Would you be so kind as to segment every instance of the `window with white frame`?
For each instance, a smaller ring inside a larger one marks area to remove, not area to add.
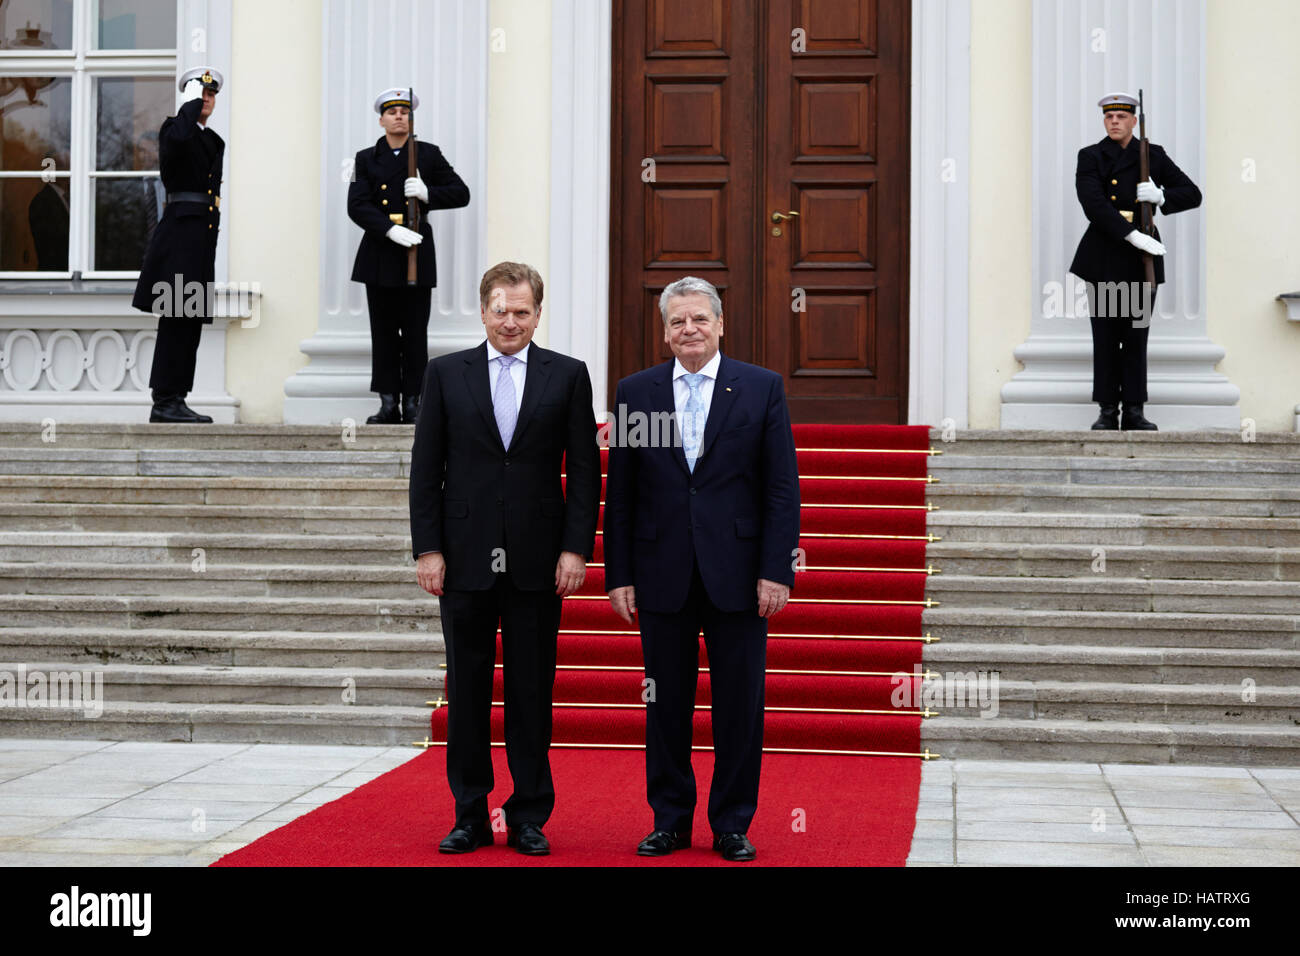
[[[139,272],[149,234],[162,212],[163,192],[158,172],[158,131],[164,119],[175,112],[177,0],[0,0],[0,279],[134,278]]]

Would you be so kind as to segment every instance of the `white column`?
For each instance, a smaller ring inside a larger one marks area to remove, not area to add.
[[[1107,92],[1144,90],[1148,139],[1165,147],[1172,159],[1204,190],[1206,126],[1205,0],[1035,0],[1033,8],[1033,113],[1030,131],[1034,173],[1033,207],[1035,307],[1029,339],[1014,351],[1025,368],[1003,387],[1001,424],[1005,428],[1086,429],[1098,412],[1091,400],[1092,350],[1086,303],[1079,309],[1074,280],[1066,272],[1087,223],[1073,188],[1077,150],[1104,137],[1098,99]],[[1159,291],[1148,344],[1148,416],[1164,430],[1239,428],[1238,389],[1213,368],[1225,351],[1208,338],[1205,310],[1205,220],[1200,209],[1156,218],[1167,247],[1166,282]]]
[[[912,6],[912,64],[908,423],[941,426],[949,419],[953,427],[964,428],[968,423],[969,190],[970,140],[970,0],[915,0]]]
[[[469,207],[431,213],[438,268],[438,285],[433,294],[429,338],[430,357],[474,345],[482,339],[476,291],[484,257],[485,218],[488,22],[488,0],[441,0],[412,3],[401,0],[325,0],[323,20],[323,72],[319,87],[322,111],[320,240],[321,244],[320,316],[317,334],[300,345],[311,361],[285,383],[285,422],[295,424],[336,423],[346,418],[362,420],[378,408],[369,386],[371,346],[364,286],[349,280],[362,231],[345,214],[349,164],[359,149],[374,144],[382,132],[372,107],[375,94],[391,85],[412,85],[421,103],[415,115],[416,136],[437,143],[472,192]]]
[[[550,274],[547,278],[546,311],[550,348],[584,360],[592,378],[595,413],[605,412],[608,370],[609,234],[611,83],[612,26],[610,0],[562,0],[553,5],[552,34],[551,179]]]

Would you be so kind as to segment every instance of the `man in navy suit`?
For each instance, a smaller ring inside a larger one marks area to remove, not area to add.
[[[686,277],[667,286],[659,299],[665,339],[676,359],[623,379],[616,389],[615,416],[629,421],[670,419],[677,424],[668,443],[656,442],[656,428],[638,446],[611,444],[604,520],[606,588],[615,611],[628,622],[638,617],[648,684],[646,737],[648,801],[654,812],[654,829],[637,847],[639,855],[662,856],[689,846],[697,787],[690,762],[701,628],[709,657],[715,763],[708,807],[714,849],[729,861],[751,861],[756,853],[746,834],[757,806],[763,734],[767,621],[789,601],[799,529],[799,497],[796,455],[781,375],[726,357],[718,350],[724,322],[718,291],[704,279]]]

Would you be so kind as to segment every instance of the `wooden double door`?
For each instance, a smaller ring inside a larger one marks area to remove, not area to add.
[[[614,0],[611,226],[610,397],[617,379],[669,357],[656,300],[664,285],[687,274],[706,278],[719,288],[724,310],[723,352],[783,374],[793,418],[798,422],[901,424],[906,418],[909,138],[910,3],[906,0]]]

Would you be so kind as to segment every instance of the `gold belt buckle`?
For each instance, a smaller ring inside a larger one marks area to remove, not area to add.
[[[390,221],[398,225],[404,225],[404,214],[401,213],[389,214]]]
[[[1133,211],[1129,210],[1119,210],[1119,213],[1127,222],[1132,223],[1133,221]]]

